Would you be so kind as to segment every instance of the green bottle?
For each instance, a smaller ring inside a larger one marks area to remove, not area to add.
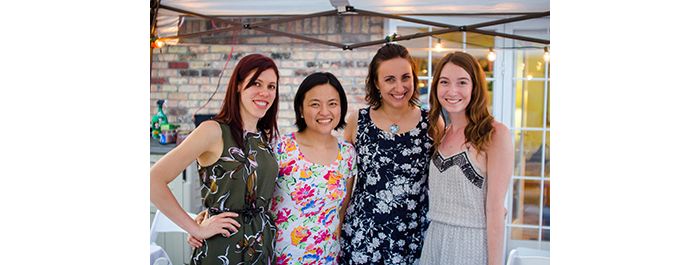
[[[165,100],[161,99],[157,101],[158,106],[158,110],[156,114],[152,117],[151,124],[151,137],[154,139],[159,140],[160,138],[161,125],[165,124],[169,124],[168,123],[167,117],[163,111],[163,105],[165,102]]]

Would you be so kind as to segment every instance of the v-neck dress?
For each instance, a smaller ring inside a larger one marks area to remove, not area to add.
[[[421,258],[421,265],[443,265],[460,264],[487,265],[487,245],[485,207],[486,193],[486,175],[479,168],[475,166],[467,150],[462,151],[446,158],[438,152],[434,157],[430,166],[429,180],[430,192],[430,210],[428,214],[431,221],[426,237]]]

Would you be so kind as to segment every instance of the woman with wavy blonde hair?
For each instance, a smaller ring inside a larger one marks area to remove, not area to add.
[[[487,85],[483,71],[474,57],[461,51],[447,54],[438,64],[433,77],[430,94],[430,134],[434,140],[434,152],[429,171],[429,217],[431,222],[427,232],[421,256],[421,264],[503,264],[503,242],[505,209],[504,204],[505,194],[513,168],[513,149],[509,129],[492,117],[487,108]],[[440,125],[442,119],[447,120],[446,127]]]

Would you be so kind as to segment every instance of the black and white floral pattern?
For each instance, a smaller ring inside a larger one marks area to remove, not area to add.
[[[433,141],[428,136],[427,112],[421,109],[421,119],[416,127],[407,132],[395,135],[380,129],[370,120],[369,108],[361,109],[358,118],[358,131],[355,147],[357,151],[357,166],[358,170],[357,181],[342,229],[342,251],[341,264],[417,264],[420,256],[424,235],[429,223],[426,216],[428,211],[427,178]]]

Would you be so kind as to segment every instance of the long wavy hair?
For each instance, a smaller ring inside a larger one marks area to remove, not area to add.
[[[254,73],[248,84],[243,84],[243,89],[247,89],[253,85],[261,73],[268,69],[274,69],[277,84],[279,84],[279,71],[274,61],[270,58],[260,54],[251,54],[242,58],[236,66],[229,81],[226,93],[223,102],[221,110],[213,119],[217,121],[228,125],[233,136],[233,140],[241,147],[243,146],[243,122],[240,113],[241,102],[240,101],[240,91],[238,91],[238,85],[245,81],[246,76],[253,72]],[[256,127],[262,134],[264,138],[268,143],[276,139],[279,134],[277,123],[277,118],[279,95],[279,90],[275,89],[276,96],[271,106],[262,118],[258,120]]]
[[[444,135],[444,128],[437,128],[438,121],[442,114],[442,107],[438,99],[437,90],[439,78],[444,67],[447,63],[452,63],[464,69],[471,76],[473,86],[471,94],[471,98],[464,113],[469,123],[464,130],[465,144],[470,143],[480,151],[485,151],[491,140],[491,136],[494,129],[492,125],[493,117],[489,112],[487,106],[488,99],[487,82],[485,78],[485,74],[476,59],[472,56],[463,52],[453,52],[444,56],[437,65],[433,77],[429,98],[430,105],[429,118],[429,132],[434,141],[434,150],[437,151]]]
[[[415,62],[405,47],[398,44],[389,43],[380,48],[374,56],[371,61],[365,83],[365,100],[373,109],[377,110],[382,104],[381,98],[377,82],[379,78],[378,71],[379,66],[382,62],[396,58],[401,58],[405,59],[410,63],[411,67],[413,86],[413,93],[408,103],[417,107],[420,105],[418,86],[418,79],[416,69],[417,68]]]

